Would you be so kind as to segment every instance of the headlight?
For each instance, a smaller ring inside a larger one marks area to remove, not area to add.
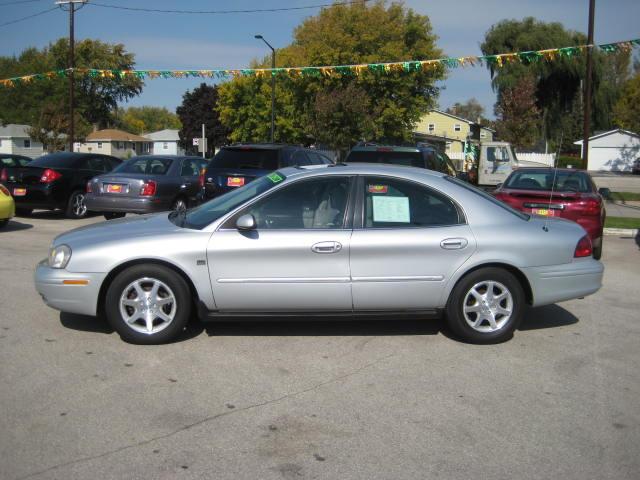
[[[56,247],[51,248],[48,259],[48,263],[49,267],[53,268],[62,269],[66,267],[71,257],[71,248],[68,246],[63,244]]]

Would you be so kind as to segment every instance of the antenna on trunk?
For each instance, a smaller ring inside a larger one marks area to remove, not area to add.
[[[556,156],[553,163],[553,176],[551,188],[549,204],[549,209],[551,206],[557,175],[557,164],[560,154],[560,152],[563,140],[563,135],[564,131],[562,129],[560,137],[560,140],[557,151]],[[549,221],[548,214],[543,227],[544,232],[549,232],[548,225],[548,219]]]

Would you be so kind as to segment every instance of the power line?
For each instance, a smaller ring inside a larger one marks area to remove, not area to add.
[[[340,5],[363,4],[372,0],[352,0],[348,1],[292,7],[270,8],[259,9],[231,10],[200,11],[188,10],[169,10],[134,7],[127,7],[118,5],[98,3],[92,1],[89,5],[107,8],[120,9],[124,10],[145,12],[164,13],[191,14],[222,14],[245,13],[263,13],[300,10],[334,6]]]
[[[16,0],[12,1],[0,3],[0,6],[4,6],[17,4],[32,3],[40,1],[44,1],[42,0]]]
[[[55,7],[48,9],[31,15],[0,24],[0,27],[6,26],[12,24],[20,22],[34,17],[39,16],[52,11],[54,10],[58,10],[58,7]]]

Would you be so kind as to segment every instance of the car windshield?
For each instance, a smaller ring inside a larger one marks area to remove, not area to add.
[[[381,163],[408,166],[419,167],[424,168],[425,165],[421,153],[417,151],[412,152],[387,150],[359,150],[355,151],[351,151],[346,159],[346,163],[360,163],[364,162],[369,163]]]
[[[504,188],[522,190],[550,191],[555,178],[555,185],[553,185],[553,190],[561,192],[579,192],[586,193],[592,190],[588,176],[582,172],[576,171],[565,171],[559,170],[554,174],[554,169],[536,170],[531,170],[525,169],[513,172],[507,179],[504,184]]]
[[[132,159],[120,165],[112,171],[115,173],[129,173],[142,174],[165,175],[169,169],[173,161],[172,159],[164,158],[154,158],[148,157],[146,158]]]
[[[479,196],[504,209],[508,211],[514,215],[524,220],[529,220],[530,215],[524,213],[520,211],[513,208],[505,203],[498,200],[494,197],[483,190],[457,178],[446,176],[445,179],[454,183]]]
[[[272,149],[244,147],[238,148],[224,148],[220,150],[213,159],[210,165],[211,168],[234,169],[252,169],[272,171],[278,169],[278,150]]]
[[[183,226],[187,228],[196,229],[200,230],[233,210],[251,199],[267,191],[283,181],[287,177],[279,172],[273,172],[254,181],[244,186],[231,191],[190,210],[186,213]]]

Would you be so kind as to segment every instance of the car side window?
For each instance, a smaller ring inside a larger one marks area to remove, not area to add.
[[[407,228],[457,225],[464,223],[462,215],[455,203],[443,194],[431,189],[412,182],[382,177],[366,177],[364,184],[364,228]]]
[[[187,158],[183,160],[181,169],[180,176],[198,176],[200,172],[199,165],[201,162],[194,159]]]
[[[81,169],[91,170],[95,171],[106,172],[110,170],[108,167],[107,163],[103,158],[99,157],[90,157],[84,160],[81,165]]]
[[[347,177],[332,176],[327,178],[316,178],[298,182],[280,189],[237,214],[225,224],[224,228],[235,228],[235,220],[246,213],[254,216],[258,229],[344,229],[351,178]]]

